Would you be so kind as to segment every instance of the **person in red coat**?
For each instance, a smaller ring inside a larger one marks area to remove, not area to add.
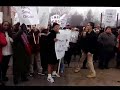
[[[5,84],[2,82],[1,74],[2,74],[1,68],[2,56],[2,47],[6,46],[7,44],[7,43],[4,33],[1,32],[1,28],[0,30],[0,85],[1,85]]]

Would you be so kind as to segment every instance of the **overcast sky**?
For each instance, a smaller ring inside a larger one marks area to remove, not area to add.
[[[96,17],[100,17],[100,13],[103,13],[104,15],[105,10],[108,9],[113,9],[117,10],[117,13],[120,13],[120,8],[120,7],[71,7],[71,12],[79,11],[77,12],[84,14],[82,15],[86,15],[87,11],[90,9],[94,12],[92,13],[96,15]],[[50,7],[50,11],[52,8],[54,7]],[[120,18],[120,14],[119,15],[119,20]]]

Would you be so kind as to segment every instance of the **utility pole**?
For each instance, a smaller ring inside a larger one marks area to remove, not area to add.
[[[119,13],[117,13],[117,18],[116,27],[118,27],[118,21]]]
[[[102,20],[103,16],[101,12],[100,21],[100,27],[102,27]]]

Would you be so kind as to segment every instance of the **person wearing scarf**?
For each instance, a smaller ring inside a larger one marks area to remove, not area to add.
[[[13,78],[14,84],[18,84],[20,80],[23,81],[28,81],[28,76],[27,78],[29,71],[31,52],[31,47],[29,43],[27,29],[25,24],[22,24],[21,27],[19,23],[18,22],[15,26],[15,28],[13,34],[13,41],[14,39],[13,48]]]

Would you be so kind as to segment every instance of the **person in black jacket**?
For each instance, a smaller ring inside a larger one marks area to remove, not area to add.
[[[59,40],[57,39],[56,38],[57,33],[59,33],[59,31],[60,25],[56,23],[53,23],[53,30],[51,30],[50,34],[49,34],[47,39],[48,43],[48,62],[47,60],[48,64],[48,76],[47,80],[52,83],[54,82],[54,78],[53,80],[52,75],[59,77],[60,77],[59,74],[56,73],[59,61],[59,59],[58,61],[56,56],[55,49],[55,42]]]
[[[87,25],[88,31],[86,34],[86,39],[84,44],[82,48],[83,48],[82,57],[81,56],[80,61],[82,64],[86,57],[87,57],[88,66],[90,70],[90,74],[87,75],[88,78],[96,77],[96,73],[94,69],[93,60],[93,55],[95,52],[96,47],[97,37],[94,31],[93,32],[94,24],[93,22],[89,22]],[[75,69],[75,72],[79,72],[81,67],[81,63],[78,68]]]
[[[79,47],[80,57],[81,58],[82,53],[81,50],[83,50],[84,51],[84,48],[85,48],[85,41],[86,41],[86,32],[88,32],[88,29],[86,27],[85,28],[83,28],[83,31],[80,33],[80,35],[79,35],[79,39],[78,39],[78,47]],[[86,63],[87,64],[87,56],[86,59],[84,60],[83,65],[81,69],[87,69]],[[79,63],[78,64],[79,64]],[[79,65],[78,65],[79,66]]]
[[[41,31],[40,44],[40,53],[41,61],[42,71],[42,75],[45,75],[46,74],[48,65],[47,60],[48,51],[47,50],[48,45],[47,38],[50,32],[49,33],[49,29],[44,29]]]

